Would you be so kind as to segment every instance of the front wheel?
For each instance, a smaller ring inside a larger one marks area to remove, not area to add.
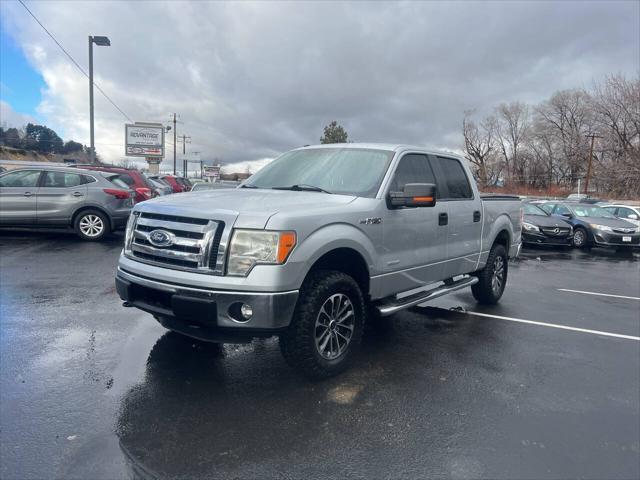
[[[365,306],[363,295],[357,283],[352,277],[337,271],[322,270],[311,274],[302,287],[291,325],[280,337],[281,352],[289,365],[311,378],[324,378],[333,376],[345,370],[352,361],[359,347],[364,326]]]
[[[583,248],[587,247],[588,242],[587,233],[585,229],[581,228],[577,228],[574,233],[573,241],[573,245],[577,248]]]
[[[508,257],[507,252],[504,246],[500,244],[495,244],[491,249],[485,267],[475,274],[479,281],[471,287],[472,293],[475,299],[481,304],[485,304],[490,305],[497,304],[503,294],[506,285],[508,272]]]

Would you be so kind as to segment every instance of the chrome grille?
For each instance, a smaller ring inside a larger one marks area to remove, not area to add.
[[[543,227],[541,229],[544,234],[551,236],[559,237],[563,237],[569,235],[571,229],[570,228],[562,227]]]
[[[221,275],[223,271],[224,259],[220,257],[224,255],[224,248],[220,248],[220,242],[225,226],[224,222],[204,219],[143,212],[137,216],[127,253],[138,261],[155,265],[182,270]],[[170,244],[166,246],[159,246],[156,239],[151,239],[151,233],[156,230],[160,230],[171,238]]]
[[[623,228],[613,228],[613,231],[617,233],[635,233],[635,228],[627,228],[621,227]]]

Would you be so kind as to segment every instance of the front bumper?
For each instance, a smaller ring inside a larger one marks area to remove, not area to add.
[[[594,243],[599,246],[628,247],[636,247],[640,246],[640,234],[625,234],[613,232],[606,232],[599,230],[593,230]],[[624,241],[624,237],[630,238],[630,241]]]
[[[533,232],[522,232],[522,239],[523,243],[530,244],[550,245],[561,246],[571,246],[573,242],[573,235],[561,236],[550,236],[543,233]]]
[[[130,305],[154,315],[159,322],[168,328],[193,337],[211,341],[232,342],[237,339],[240,343],[256,336],[270,336],[287,327],[291,320],[298,296],[298,290],[279,292],[256,292],[216,290],[160,281],[134,274],[118,267],[116,279],[116,288],[120,298]],[[241,304],[251,305],[254,314],[249,320],[239,319],[237,313]]]

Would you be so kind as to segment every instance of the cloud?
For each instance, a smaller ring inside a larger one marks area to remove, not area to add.
[[[10,104],[3,100],[0,100],[0,126],[6,128],[14,127],[16,128],[20,128],[24,126],[28,123],[38,123],[35,119],[29,115],[18,112],[15,111]]]
[[[530,102],[540,101],[558,89],[588,86],[593,80],[616,71],[636,76],[640,70],[640,5],[636,2],[392,2],[257,2],[32,2],[28,5],[83,66],[87,64],[87,34],[109,35],[112,47],[94,47],[96,81],[133,120],[169,122],[169,114],[179,112],[178,134],[191,135],[190,151],[200,151],[202,159],[235,162],[273,157],[291,148],[318,142],[324,125],[335,119],[347,129],[352,140],[419,144],[435,148],[458,149],[461,143],[460,127],[463,111],[474,108],[485,112],[500,102],[518,99]],[[88,144],[88,80],[79,73],[17,2],[3,2],[3,27],[21,44],[31,63],[42,75],[47,85],[38,113],[66,136]],[[96,91],[96,144],[102,156],[113,161],[123,157],[123,125],[126,120]],[[172,162],[173,147],[168,144],[166,165]]]

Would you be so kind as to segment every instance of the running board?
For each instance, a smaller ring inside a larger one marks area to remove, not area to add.
[[[478,282],[478,278],[474,276],[467,276],[448,285],[442,285],[431,290],[418,292],[412,295],[399,299],[395,299],[387,303],[380,304],[376,307],[381,316],[388,316],[402,310],[410,308],[425,302],[464,288],[472,286]]]

